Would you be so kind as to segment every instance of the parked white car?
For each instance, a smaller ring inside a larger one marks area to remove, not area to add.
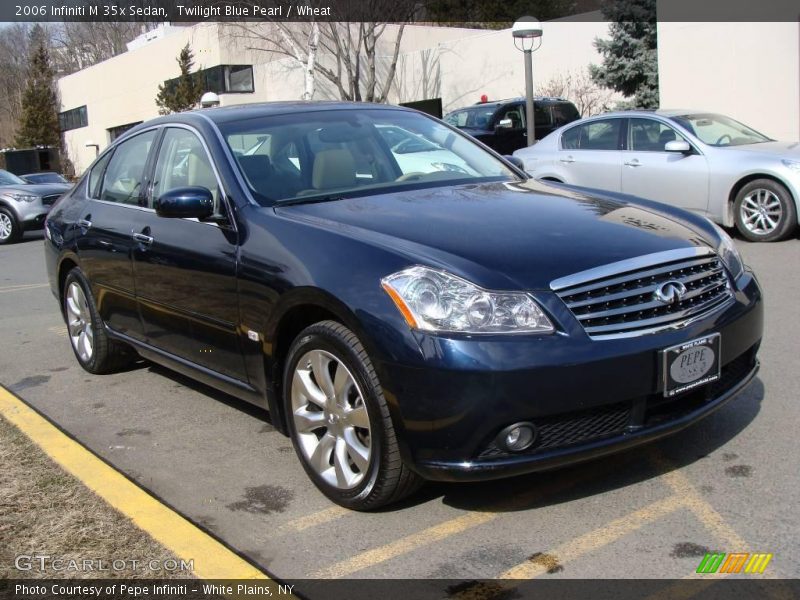
[[[776,241],[791,235],[797,226],[800,203],[800,144],[776,141],[726,116],[692,111],[660,110],[609,113],[577,121],[552,133],[533,146],[516,151],[514,155],[523,161],[525,170],[534,178],[624,193],[659,201],[701,213],[717,223],[730,227],[735,225],[744,237],[753,241]]]

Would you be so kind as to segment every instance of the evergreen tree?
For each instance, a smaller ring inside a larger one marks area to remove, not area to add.
[[[54,82],[54,71],[50,59],[46,32],[41,25],[35,25],[31,32],[31,52],[27,82],[22,101],[22,115],[19,129],[16,136],[16,144],[20,147],[28,147],[41,145],[60,147],[60,134],[58,116],[58,102]]]
[[[610,30],[611,38],[607,40],[595,39],[595,46],[604,59],[602,65],[591,65],[590,70],[593,81],[600,86],[610,88],[632,99],[631,106],[641,108],[659,108],[658,73],[656,0],[608,0],[601,8],[605,20],[611,21]]]
[[[194,108],[199,101],[203,92],[202,83],[197,73],[190,73],[194,63],[194,55],[188,43],[182,49],[177,59],[180,70],[180,75],[178,79],[159,85],[156,101],[160,114],[168,114],[172,112],[180,112]]]

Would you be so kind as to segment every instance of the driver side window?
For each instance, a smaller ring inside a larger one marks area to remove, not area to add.
[[[121,143],[116,149],[105,171],[100,199],[111,202],[141,206],[146,205],[146,199],[143,193],[143,180],[145,168],[150,149],[156,136],[156,129],[141,134]]]
[[[160,149],[155,169],[152,194],[153,199],[157,199],[162,194],[176,188],[187,187],[204,187],[211,192],[214,204],[214,213],[219,215],[219,188],[215,174],[209,158],[199,138],[193,133],[185,129],[171,127],[166,130]]]

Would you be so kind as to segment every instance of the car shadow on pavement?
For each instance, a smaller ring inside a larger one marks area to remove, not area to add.
[[[265,423],[271,424],[270,414],[265,410],[245,401],[220,391],[212,387],[155,363],[145,360],[141,361],[143,366],[149,369],[153,374],[168,378],[174,382],[213,399],[259,420]]]
[[[672,436],[619,453],[561,469],[488,482],[456,484],[431,483],[403,503],[389,506],[387,511],[426,502],[440,497],[443,503],[455,508],[488,512],[512,512],[559,504],[608,492],[656,478],[672,470],[681,468],[706,458],[723,447],[741,433],[758,415],[765,388],[760,378],[756,378],[743,392],[724,407],[696,424]],[[733,454],[725,453],[721,460],[727,460]]]

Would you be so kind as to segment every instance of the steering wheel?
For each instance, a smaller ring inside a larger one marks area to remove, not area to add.
[[[405,174],[404,174],[399,177],[395,180],[396,182],[411,181],[417,181],[422,179],[427,173],[421,172],[410,172]]]
[[[727,138],[729,144],[733,140],[729,134],[723,134],[723,135],[719,137],[715,144],[716,145],[721,145],[723,140]]]

